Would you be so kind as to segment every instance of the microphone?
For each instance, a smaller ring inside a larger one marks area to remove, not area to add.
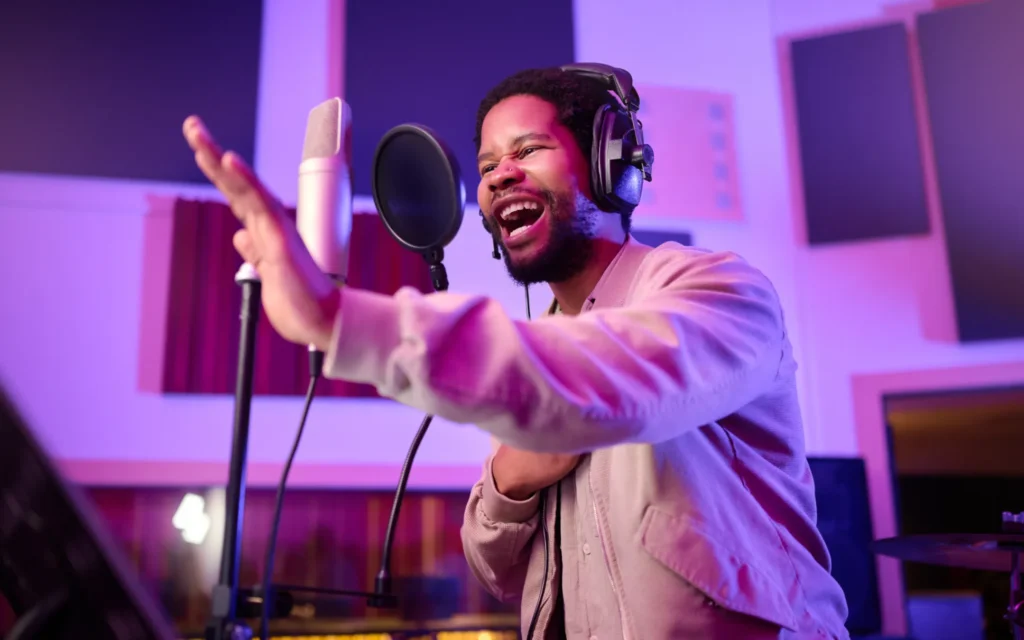
[[[309,113],[302,156],[298,174],[298,193],[296,222],[299,234],[320,269],[343,285],[348,275],[349,250],[352,224],[351,136],[352,115],[349,105],[336,96],[316,106]]]
[[[336,96],[316,106],[309,113],[301,161],[298,172],[298,194],[296,210],[296,224],[299,235],[317,266],[340,284],[344,284],[348,276],[349,250],[352,227],[351,134],[352,115],[349,105]],[[310,380],[302,415],[293,445],[278,484],[271,532],[268,541],[263,579],[260,591],[261,607],[260,638],[267,640],[272,612],[281,610],[282,604],[273,590],[272,579],[277,538],[288,475],[300,442],[312,400],[323,369],[324,353],[313,345],[309,345]]]

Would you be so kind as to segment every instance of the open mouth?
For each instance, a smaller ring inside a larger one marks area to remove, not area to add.
[[[533,200],[519,200],[502,206],[497,216],[501,227],[507,240],[517,239],[527,233],[541,218],[545,209],[542,203]]]

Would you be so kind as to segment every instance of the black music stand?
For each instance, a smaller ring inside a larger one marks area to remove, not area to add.
[[[75,487],[65,481],[0,385],[0,589],[18,617],[6,640],[89,638],[95,640],[172,640],[177,637],[164,613],[142,587],[122,554],[117,550],[91,504]]]

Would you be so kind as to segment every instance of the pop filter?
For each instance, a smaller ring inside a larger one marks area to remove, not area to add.
[[[391,235],[402,245],[411,250],[422,254],[430,265],[439,264],[443,257],[443,249],[455,236],[462,224],[466,198],[465,188],[455,155],[436,133],[426,126],[414,124],[403,124],[387,132],[378,145],[373,160],[372,189],[374,201],[380,216]]]
[[[374,201],[381,219],[392,236],[403,246],[422,255],[428,264],[434,289],[439,292],[448,290],[447,274],[443,262],[443,249],[455,236],[463,221],[466,196],[457,160],[454,154],[435,132],[423,125],[404,124],[387,131],[378,146],[373,159],[372,188]],[[396,526],[414,458],[432,420],[433,415],[426,415],[413,440],[401,470],[383,545],[379,571],[375,579],[375,592],[380,597],[369,601],[370,606],[379,607],[393,599],[390,562]]]

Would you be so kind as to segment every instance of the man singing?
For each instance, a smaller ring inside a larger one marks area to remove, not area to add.
[[[511,319],[497,302],[482,296],[402,290],[391,296],[336,286],[319,271],[281,207],[236,154],[222,152],[196,116],[185,121],[184,132],[201,169],[224,194],[243,227],[234,238],[235,248],[260,271],[266,315],[282,336],[299,344],[314,344],[326,352],[325,376],[375,385],[382,395],[456,422],[476,424],[500,442],[471,493],[463,529],[464,552],[475,575],[497,599],[521,601],[523,638],[676,639],[847,638],[844,594],[829,573],[830,558],[815,524],[816,508],[796,394],[794,362],[776,292],[765,276],[735,255],[668,244],[652,249],[629,237],[631,204],[607,194],[623,185],[603,183],[593,170],[595,115],[605,107],[625,114],[630,106],[594,76],[570,70],[523,71],[499,84],[481,103],[476,126],[480,176],[478,203],[512,277],[523,284],[548,282],[555,299],[548,315],[530,322]]]

